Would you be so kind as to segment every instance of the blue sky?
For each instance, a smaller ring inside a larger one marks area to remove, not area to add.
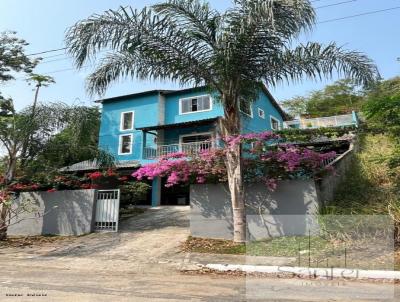
[[[66,29],[77,21],[95,13],[100,13],[108,9],[116,8],[120,5],[130,5],[137,8],[158,2],[150,0],[143,1],[127,0],[57,0],[0,0],[0,31],[9,30],[14,30],[18,32],[18,36],[27,40],[30,44],[27,49],[28,54],[63,47],[63,38]],[[348,48],[366,53],[375,61],[383,77],[387,78],[399,75],[400,71],[400,62],[396,61],[400,54],[400,9],[391,11],[339,21],[317,24],[315,30],[311,33],[301,37],[301,41],[315,41],[326,43],[333,41]],[[78,71],[68,70],[49,74],[56,79],[56,84],[44,89],[39,97],[43,101],[61,101],[69,103],[77,103],[92,104],[93,100],[88,97],[84,89],[84,81],[89,70]],[[322,21],[353,15],[365,12],[400,6],[400,0],[357,0],[348,3],[317,9],[318,19]],[[129,79],[112,86],[105,96],[112,96],[159,88],[179,88],[176,84],[165,82],[149,82],[133,81]],[[301,83],[284,84],[270,90],[279,101],[298,95],[302,95],[312,90],[321,88],[333,80],[327,80],[322,82],[305,81]],[[0,86],[0,91],[6,96],[13,97],[18,108],[30,104],[33,96],[32,87],[28,86],[22,79]],[[45,60],[37,67],[36,72],[45,74],[51,72],[73,68],[71,61],[61,51],[42,55],[42,57],[60,55]],[[230,5],[231,0],[210,0],[213,7],[222,10]],[[318,0],[313,2],[316,8],[341,2],[348,2],[344,0]]]

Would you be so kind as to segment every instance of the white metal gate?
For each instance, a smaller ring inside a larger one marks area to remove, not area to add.
[[[118,230],[119,211],[120,201],[120,190],[98,190],[97,193],[96,211],[95,220],[95,231],[106,231],[117,232]]]

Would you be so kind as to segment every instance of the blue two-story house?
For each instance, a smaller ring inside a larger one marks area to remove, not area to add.
[[[121,166],[125,163],[134,163],[138,166],[155,161],[161,156],[180,151],[188,153],[215,147],[218,135],[217,126],[217,121],[223,114],[222,105],[218,102],[215,94],[209,92],[208,88],[200,87],[173,91],[169,90],[155,90],[99,100],[102,105],[102,113],[99,137],[99,147],[113,155]],[[258,99],[249,106],[241,105],[243,133],[281,129],[287,116],[264,86],[259,92]],[[160,179],[153,179],[151,205],[170,204],[188,203],[188,190],[183,188],[164,188]]]

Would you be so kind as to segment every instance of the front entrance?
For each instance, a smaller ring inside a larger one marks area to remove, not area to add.
[[[190,186],[188,185],[181,185],[183,186],[178,185],[170,187],[165,187],[166,179],[164,178],[162,179],[161,194],[161,205],[189,205],[189,192]]]

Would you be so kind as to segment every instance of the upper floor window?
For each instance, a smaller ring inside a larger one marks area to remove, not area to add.
[[[263,109],[259,108],[258,109],[258,116],[263,119],[265,119],[265,113]]]
[[[132,152],[133,135],[132,134],[128,134],[126,135],[120,135],[119,140],[119,148],[118,153],[121,155],[127,154],[131,154]]]
[[[272,116],[270,116],[270,122],[272,131],[273,130],[279,130],[280,128],[280,121]]]
[[[212,102],[210,96],[208,95],[202,95],[204,96],[199,96],[188,98],[183,98],[179,100],[179,113],[182,114],[205,111],[211,110],[212,106]]]
[[[121,113],[120,130],[122,131],[131,130],[133,129],[134,121],[134,112],[132,111],[128,112],[123,112]]]
[[[247,102],[243,100],[242,99],[239,103],[239,110],[243,113],[251,117],[253,117],[252,106],[251,107],[252,103],[251,102]]]

